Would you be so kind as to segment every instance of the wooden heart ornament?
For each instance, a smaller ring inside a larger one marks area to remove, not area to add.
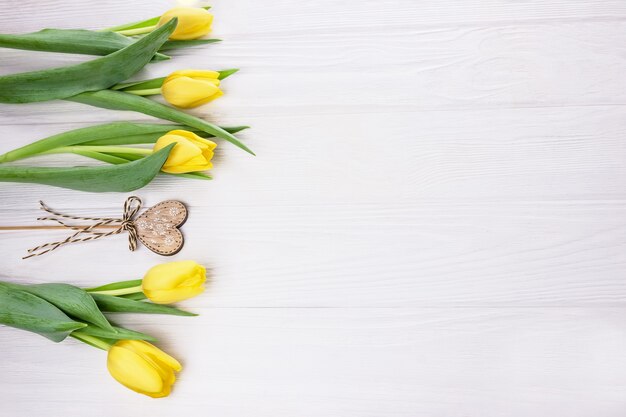
[[[40,208],[50,215],[38,219],[57,223],[57,226],[23,226],[4,228],[0,226],[0,230],[64,229],[71,231],[70,235],[63,240],[43,244],[30,249],[24,259],[40,256],[53,251],[68,244],[98,240],[124,232],[128,232],[128,250],[135,251],[138,240],[149,249],[159,255],[168,256],[176,254],[181,250],[184,243],[183,235],[179,229],[185,222],[188,215],[188,211],[185,205],[179,201],[171,200],[164,201],[148,209],[139,216],[142,204],[141,198],[131,195],[124,204],[123,214],[121,218],[107,217],[89,217],[64,214],[50,208],[40,201]],[[82,223],[68,223],[68,219],[73,221]]]
[[[182,249],[184,242],[183,236],[179,228],[184,224],[187,219],[188,213],[186,206],[181,202],[173,200],[166,200],[148,209],[134,220],[134,224],[137,232],[138,239],[150,250],[160,255],[169,256],[176,254]]]

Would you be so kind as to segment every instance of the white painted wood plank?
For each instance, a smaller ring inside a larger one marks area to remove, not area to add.
[[[286,205],[387,204],[391,207],[401,204],[418,204],[425,201],[461,201],[623,200],[626,196],[623,185],[626,180],[626,147],[623,140],[626,124],[621,106],[454,111],[381,114],[369,113],[326,115],[293,114],[282,117],[245,118],[254,128],[241,134],[242,139],[257,152],[258,157],[251,157],[228,143],[220,142],[213,172],[215,180],[211,183],[162,177],[137,193],[154,202],[163,197],[182,198],[190,204],[210,207],[248,205],[252,207]],[[72,201],[66,208],[103,207],[117,211],[124,196],[78,194],[72,191],[32,185],[0,184],[0,189],[6,198],[0,201],[0,208],[12,208],[16,202],[25,210],[36,209],[38,199],[44,199],[51,204]],[[11,133],[0,145],[1,153],[45,136],[85,125],[62,124],[12,125],[7,127]],[[44,159],[52,165],[89,163],[85,159],[67,156]],[[42,160],[31,159],[22,162],[26,164]],[[234,119],[226,118],[226,124],[234,124]]]
[[[561,308],[529,309],[505,308],[501,309],[197,309],[202,315],[197,318],[134,318],[124,322],[164,337],[163,347],[184,360],[184,368],[171,398],[157,401],[140,397],[116,384],[105,372],[105,353],[69,342],[58,345],[15,330],[4,330],[0,343],[5,363],[12,364],[2,372],[12,379],[2,386],[3,415],[40,415],[53,409],[67,417],[82,416],[88,411],[91,416],[132,415],[170,416],[174,414],[194,416],[363,416],[425,417],[434,415],[551,417],[555,415],[621,417],[626,386],[626,365],[623,359],[626,336],[623,308],[589,309]]]
[[[189,221],[183,229],[187,238],[186,248],[174,259],[200,259],[211,268],[216,294],[206,301],[211,306],[240,307],[291,307],[528,306],[580,306],[623,305],[626,301],[626,283],[622,276],[626,265],[624,203],[476,203],[458,203],[399,205],[394,208],[385,205],[285,206],[202,207],[192,208]],[[6,261],[1,275],[22,281],[45,280],[98,284],[115,278],[132,279],[142,275],[152,264],[165,260],[143,249],[136,253],[128,252],[124,236],[60,249],[56,253],[25,261],[20,260],[28,248],[65,237],[63,233],[16,232],[1,234],[0,249]],[[97,254],[97,262],[71,266],[74,259],[92,259]]]
[[[548,1],[446,0],[434,2],[401,0],[240,2],[215,3],[215,36],[225,38],[224,44],[177,53],[174,61],[151,66],[139,77],[158,76],[177,68],[242,68],[242,72],[225,83],[226,97],[193,112],[221,124],[251,124],[255,128],[241,136],[259,155],[256,159],[221,143],[212,184],[161,178],[139,192],[148,205],[167,198],[183,198],[193,213],[184,229],[189,244],[175,259],[193,258],[209,266],[212,276],[206,294],[183,304],[202,315],[196,318],[129,317],[120,322],[161,337],[163,347],[183,360],[185,367],[172,398],[155,402],[124,390],[108,377],[102,353],[71,342],[58,345],[16,330],[1,328],[0,416],[36,415],[53,411],[64,416],[100,415],[341,416],[622,416],[625,405],[624,316],[626,289],[624,277],[625,194],[624,95],[626,4],[615,0]],[[161,259],[144,251],[129,253],[123,238],[65,248],[50,256],[29,261],[19,260],[25,249],[46,239],[38,233],[0,233],[0,279],[67,281],[85,285],[139,276]],[[173,4],[167,1],[43,2],[9,0],[0,3],[0,32],[23,32],[48,27],[101,27],[156,14]],[[56,132],[104,121],[152,119],[58,102],[0,108],[0,153]],[[81,193],[33,185],[0,184],[0,216],[6,224],[32,223],[39,198],[53,207],[82,214],[117,214],[126,195]],[[86,59],[0,49],[0,75]],[[78,158],[53,157],[46,164],[85,163]]]
[[[626,105],[626,85],[621,75],[626,71],[626,46],[615,45],[614,39],[626,37],[626,22],[619,20],[494,25],[464,27],[438,26],[433,28],[413,29],[405,27],[375,30],[368,27],[340,31],[340,35],[320,34],[313,38],[307,33],[269,34],[239,38],[204,48],[176,52],[173,60],[150,65],[137,77],[144,78],[163,76],[176,69],[197,67],[220,69],[238,67],[243,71],[224,82],[226,96],[218,101],[194,112],[221,122],[232,119],[236,123],[243,124],[256,117],[284,117],[295,114],[380,113],[510,107]],[[53,102],[23,105],[4,105],[0,125],[15,123],[18,117],[22,123],[70,121],[78,112],[84,122],[100,122],[116,118],[143,118],[133,113],[98,110],[76,103]],[[7,64],[0,67],[0,74],[58,66],[68,61],[67,56],[18,51],[0,50],[0,56]],[[75,57],[70,62],[80,62],[85,57]]]
[[[436,1],[418,0],[362,0],[357,3],[331,0],[315,0],[303,3],[286,0],[271,2],[260,2],[252,0],[241,0],[236,3],[219,1],[211,2],[212,9],[219,18],[216,22],[215,29],[218,34],[243,34],[250,35],[288,31],[308,32],[313,36],[322,32],[337,33],[338,30],[368,27],[378,29],[394,26],[413,27],[417,26],[475,24],[489,24],[511,21],[517,24],[540,20],[577,20],[618,19],[626,17],[626,5],[618,0],[581,0],[577,1],[559,0],[530,0],[521,2],[502,0],[440,0]],[[172,6],[176,2],[165,0],[134,0],[132,4],[120,0],[86,4],[77,0],[66,1],[54,0],[43,2],[4,0],[1,5],[4,12],[0,17],[0,25],[8,32],[31,31],[38,30],[43,26],[60,26],[78,28],[99,28],[141,19],[155,15]]]

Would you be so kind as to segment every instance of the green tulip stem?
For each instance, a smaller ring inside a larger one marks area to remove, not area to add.
[[[112,347],[112,345],[96,337],[78,331],[74,331],[69,335],[80,341],[87,344],[98,348],[107,351]]]
[[[161,88],[152,88],[154,89],[134,90],[127,90],[126,92],[130,94],[138,95],[143,96],[156,95],[161,94]]]
[[[148,33],[154,31],[157,27],[157,25],[152,25],[154,26],[149,26],[132,29],[123,30],[115,31],[117,33],[126,36],[131,36]]]
[[[152,149],[132,147],[114,146],[82,146],[79,145],[75,146],[71,146],[56,148],[41,154],[73,153],[83,152],[87,151],[89,152],[110,153],[129,154],[145,156],[151,155],[153,153]]]
[[[103,294],[107,295],[116,296],[132,294],[139,293],[143,292],[142,285],[138,285],[138,286],[126,288],[122,288],[113,290],[100,290],[93,291],[88,290],[86,291],[92,294]]]

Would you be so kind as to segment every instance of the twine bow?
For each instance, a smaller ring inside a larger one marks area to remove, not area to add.
[[[76,230],[76,232],[61,241],[46,243],[28,250],[29,255],[22,258],[25,259],[43,255],[56,249],[64,245],[74,243],[100,239],[109,236],[119,234],[124,231],[128,231],[129,246],[129,250],[133,251],[137,248],[138,232],[133,220],[134,216],[138,213],[141,208],[141,199],[135,196],[130,196],[124,204],[123,218],[87,217],[73,216],[60,213],[53,210],[40,201],[40,208],[55,216],[49,217],[41,217],[36,220],[49,221],[53,221],[70,230]],[[65,223],[59,218],[84,221],[94,221],[97,222],[90,225],[74,225]],[[97,229],[104,226],[111,227],[118,226],[109,232],[98,232]]]

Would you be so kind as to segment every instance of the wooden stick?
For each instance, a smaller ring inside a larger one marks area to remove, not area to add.
[[[60,225],[56,226],[50,225],[52,226],[36,226],[0,226],[0,231],[9,231],[32,230],[53,230],[62,229],[67,230],[70,228]],[[120,227],[119,225],[102,225],[93,229],[116,229]],[[87,229],[89,226],[80,226],[72,226],[76,229]]]

